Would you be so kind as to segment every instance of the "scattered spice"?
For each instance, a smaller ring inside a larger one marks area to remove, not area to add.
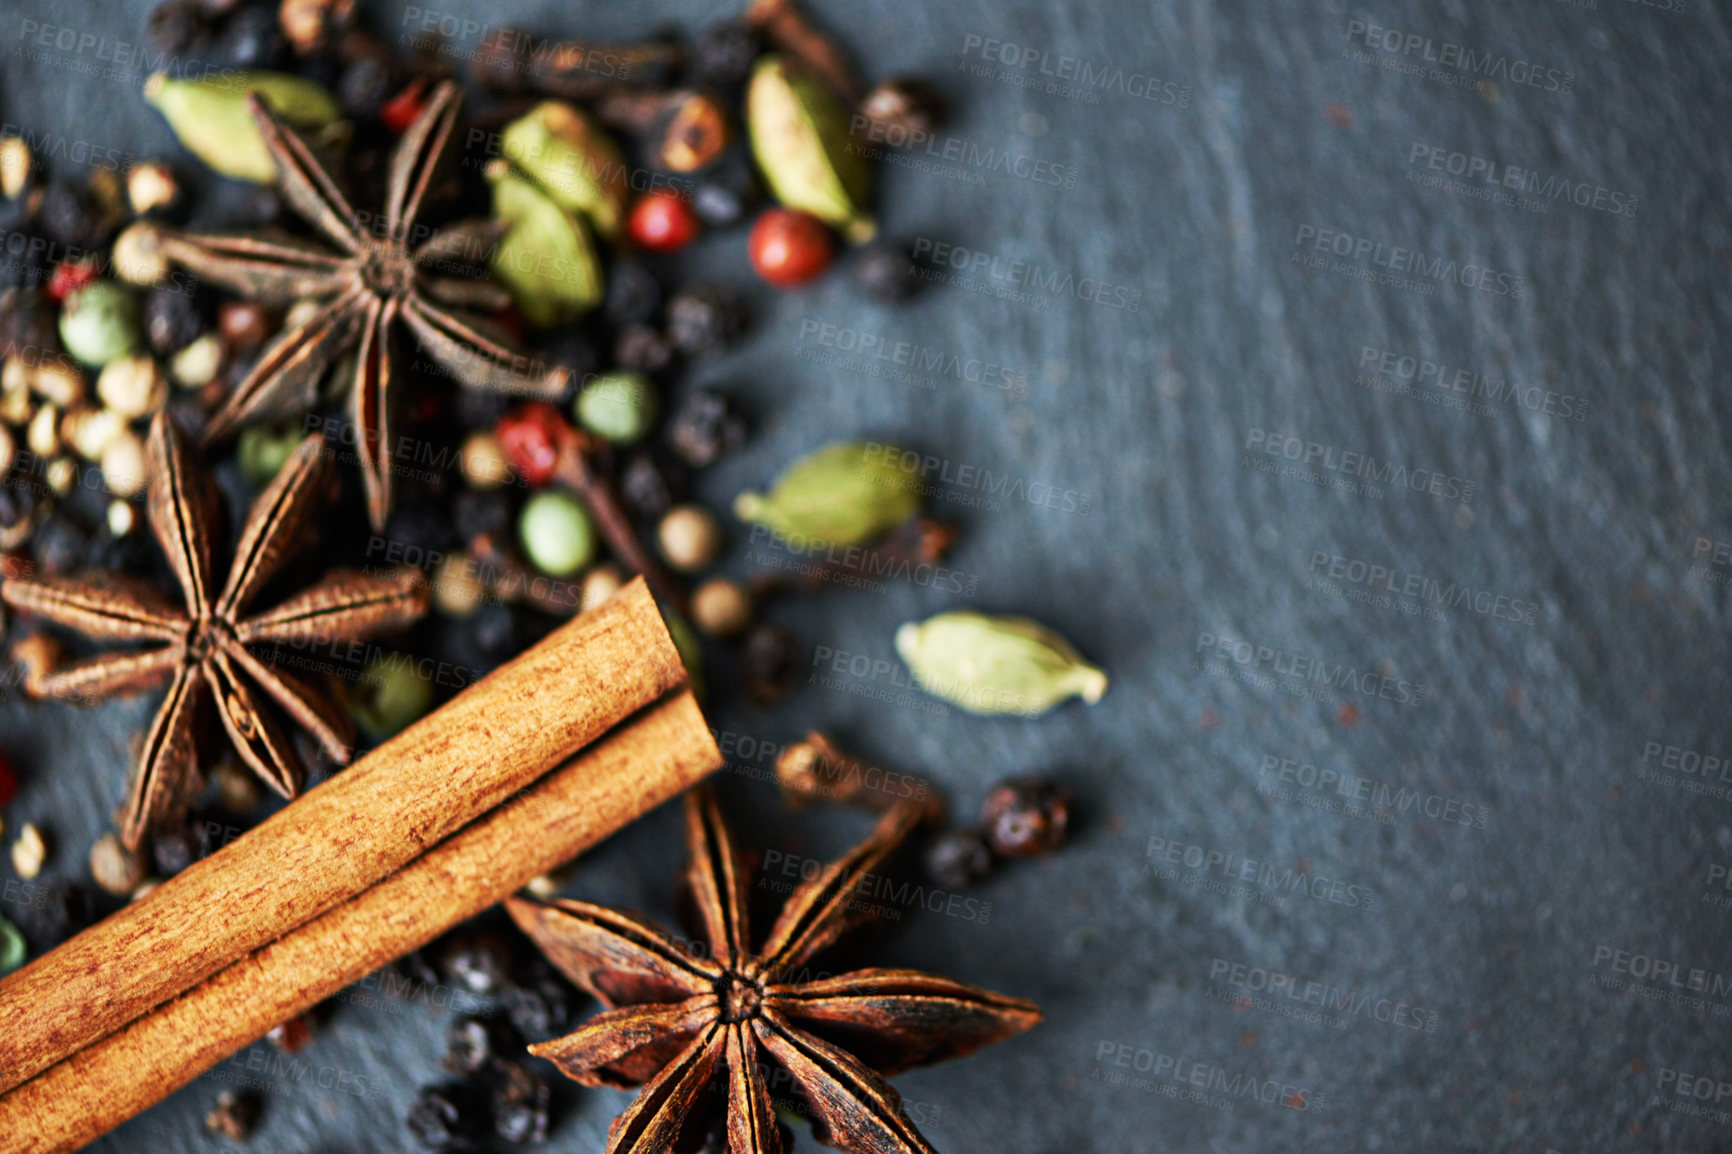
[[[683,573],[694,573],[709,567],[719,555],[723,544],[722,533],[718,520],[707,509],[695,504],[675,506],[663,516],[657,527],[657,540],[663,555],[676,570]]]
[[[748,873],[711,791],[701,786],[686,795],[687,875],[708,948],[700,953],[643,919],[577,901],[533,902],[516,897],[506,903],[511,916],[563,973],[608,1008],[572,1034],[529,1047],[580,1084],[645,1087],[612,1127],[612,1145],[650,1148],[679,1133],[705,1130],[703,1115],[723,1110],[734,1149],[778,1149],[781,1144],[764,1065],[773,1062],[790,1075],[821,1133],[843,1148],[888,1151],[930,1150],[883,1075],[954,1058],[1025,1031],[1041,1018],[1035,1004],[910,970],[864,970],[813,980],[807,965],[860,919],[853,905],[858,890],[919,825],[918,809],[898,806],[883,817],[869,837],[795,890],[761,944],[755,946],[747,911]]]
[[[25,823],[20,829],[18,837],[11,848],[10,855],[13,868],[22,879],[31,880],[37,877],[41,870],[48,854],[48,846],[39,829],[33,823]]]
[[[89,857],[91,873],[98,886],[108,893],[120,896],[127,895],[142,882],[145,872],[138,855],[125,848],[112,833],[101,836],[92,846]]]
[[[703,468],[739,450],[747,440],[749,429],[746,419],[729,396],[714,389],[699,389],[688,395],[670,421],[667,437],[669,445],[682,461],[693,468]]]
[[[545,1142],[548,1134],[551,1092],[546,1082],[520,1065],[513,1063],[504,1066],[499,1079],[492,1092],[490,1106],[494,1132],[498,1138],[515,1145],[535,1145]]]
[[[773,622],[758,622],[746,635],[741,654],[741,671],[748,697],[757,704],[766,705],[779,700],[785,695],[798,675],[801,663],[805,656],[795,635],[785,627]]]
[[[775,208],[764,211],[754,226],[749,241],[749,255],[754,269],[764,281],[779,288],[794,288],[810,283],[827,271],[833,259],[834,252],[830,232],[817,217],[807,212],[792,209]]]
[[[693,210],[685,200],[673,193],[655,192],[639,198],[631,212],[628,224],[628,233],[633,242],[648,251],[665,253],[679,251],[696,239],[701,226]]]
[[[843,546],[861,544],[884,535],[912,517],[920,508],[920,493],[900,464],[902,451],[889,446],[864,442],[838,442],[811,453],[790,465],[767,494],[744,492],[734,502],[735,515],[790,537],[790,548],[803,549],[810,544],[827,542]]]
[[[519,537],[525,552],[535,567],[553,577],[571,577],[593,561],[596,549],[595,533],[589,517],[581,503],[569,493],[550,489],[535,494],[524,506],[519,523]]]
[[[983,715],[1004,714],[1036,716],[1074,695],[1093,705],[1104,694],[1109,680],[1102,670],[1086,662],[1065,639],[1043,625],[1023,617],[993,616],[967,611],[954,611],[900,626],[895,637],[895,649],[923,689],[970,712]]]
[[[983,803],[980,824],[985,837],[994,852],[1004,857],[1020,857],[1040,855],[1062,848],[1066,838],[1071,800],[1070,792],[1058,784],[1038,778],[1010,778],[993,787]]]
[[[24,958],[30,954],[24,943],[24,934],[7,920],[0,918],[0,974],[7,974],[24,966]]]
[[[714,578],[705,582],[696,589],[691,597],[691,613],[693,624],[708,636],[724,638],[740,634],[751,622],[754,607],[749,593],[737,582],[724,578]]]
[[[643,374],[624,372],[601,374],[587,381],[579,391],[576,403],[576,415],[583,428],[616,444],[632,444],[645,437],[658,417],[659,406],[653,384]]]
[[[219,1094],[215,1107],[205,1115],[204,1124],[207,1131],[237,1142],[246,1142],[262,1116],[263,1109],[262,1102],[255,1094],[224,1091]]]
[[[944,102],[938,91],[925,81],[912,77],[894,76],[883,79],[867,93],[860,105],[859,114],[870,122],[871,130],[867,138],[874,142],[883,141],[897,147],[917,144],[930,137],[944,119]]]
[[[967,888],[980,882],[991,874],[993,866],[992,850],[979,832],[966,830],[951,830],[938,835],[925,850],[924,863],[927,874],[937,885],[951,890]]]

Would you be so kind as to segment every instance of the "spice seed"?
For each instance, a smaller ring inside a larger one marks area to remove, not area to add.
[[[694,624],[705,633],[714,637],[729,637],[741,633],[751,622],[753,609],[751,600],[745,589],[736,582],[725,578],[716,578],[705,582],[694,592],[691,602],[691,613]]]
[[[47,856],[48,847],[41,833],[34,824],[27,823],[22,826],[17,840],[11,848],[11,858],[14,869],[24,880],[32,880],[38,876]]]
[[[715,561],[722,547],[722,532],[716,517],[700,506],[688,504],[674,507],[663,517],[657,528],[657,538],[663,555],[674,568],[686,574],[704,569]]]
[[[93,845],[88,859],[93,879],[106,892],[119,896],[130,894],[144,879],[144,868],[138,856],[126,850],[114,834],[104,834]]]

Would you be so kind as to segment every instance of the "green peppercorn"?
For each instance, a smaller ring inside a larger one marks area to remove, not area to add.
[[[0,916],[0,974],[8,974],[22,967],[27,957],[26,943],[20,930],[9,920]]]
[[[98,367],[139,350],[142,339],[135,297],[128,289],[112,281],[96,281],[70,295],[65,301],[59,322],[59,332],[65,348],[84,364]]]
[[[658,407],[654,385],[640,373],[614,372],[597,376],[584,385],[576,400],[575,415],[585,429],[616,443],[629,444],[637,442],[648,432],[657,417]]]
[[[525,505],[519,520],[519,537],[525,552],[537,569],[556,577],[570,577],[590,564],[596,551],[595,533],[585,509],[573,495],[557,490],[544,490],[531,498]]]
[[[364,667],[358,690],[350,697],[349,710],[358,727],[373,740],[382,741],[394,736],[423,716],[431,705],[433,693],[431,682],[417,672],[415,661],[404,653],[377,656]]]

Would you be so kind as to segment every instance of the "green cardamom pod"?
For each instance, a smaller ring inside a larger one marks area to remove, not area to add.
[[[845,546],[863,543],[892,530],[919,511],[921,498],[917,480],[898,466],[903,451],[885,445],[865,442],[839,442],[815,451],[796,462],[780,476],[768,494],[745,492],[735,499],[733,509],[738,517],[784,534]]]
[[[144,98],[162,113],[180,142],[219,174],[266,185],[275,180],[276,169],[245,100],[249,92],[257,92],[269,108],[289,126],[310,136],[308,142],[316,146],[335,145],[347,137],[348,125],[341,120],[341,106],[325,88],[304,78],[275,72],[225,72],[200,79],[175,79],[159,71],[146,80]]]
[[[598,305],[603,297],[603,280],[595,243],[583,218],[564,209],[539,187],[515,172],[504,160],[494,160],[484,172],[492,188],[494,217],[510,226],[489,261],[492,274],[504,286],[523,315],[532,324],[545,329],[574,321]]]
[[[987,615],[968,611],[951,611],[920,622],[903,623],[895,635],[896,650],[923,689],[974,714],[1036,716],[1075,695],[1092,704],[1102,697],[1109,682],[1103,670],[1086,662],[1065,639],[1043,625],[1024,617]]]
[[[591,118],[566,102],[545,101],[505,128],[500,140],[504,156],[539,185],[546,194],[565,210],[586,215],[598,233],[608,240],[617,239],[622,223],[629,191],[626,169],[617,146]]]
[[[877,225],[865,209],[870,175],[863,158],[852,146],[847,108],[827,86],[776,55],[761,58],[753,71],[746,97],[746,118],[753,152],[777,200],[786,207],[806,211],[842,231],[851,244],[871,240]]]

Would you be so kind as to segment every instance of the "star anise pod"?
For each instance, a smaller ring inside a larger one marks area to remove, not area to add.
[[[644,1086],[610,1130],[608,1154],[695,1150],[724,1108],[730,1154],[780,1154],[782,1148],[766,1065],[785,1070],[819,1141],[858,1154],[933,1153],[883,1075],[963,1055],[1026,1030],[1041,1018],[1035,1004],[908,969],[869,969],[813,978],[807,963],[870,913],[856,901],[860,886],[920,823],[919,808],[901,805],[883,816],[872,835],[794,890],[763,943],[755,948],[748,924],[746,870],[712,794],[702,787],[687,794],[688,884],[697,903],[709,949],[694,949],[639,916],[575,901],[510,899],[509,914],[559,969],[609,1008],[570,1035],[529,1047],[583,1085]]]
[[[487,332],[487,325],[463,309],[498,310],[510,302],[507,294],[490,280],[438,275],[443,269],[479,267],[498,241],[502,226],[487,220],[460,221],[419,242],[415,220],[456,127],[458,91],[449,81],[440,84],[398,144],[390,162],[383,216],[369,219],[358,215],[303,140],[279,121],[255,94],[248,101],[278,173],[278,187],[289,206],[340,250],[273,235],[226,236],[164,233],[162,251],[198,276],[255,301],[282,305],[305,297],[321,301],[316,314],[274,340],[212,418],[203,433],[207,442],[230,435],[246,422],[294,415],[313,406],[319,381],[332,362],[356,349],[350,401],[370,521],[381,532],[393,500],[391,410],[393,364],[390,345],[398,320],[411,331],[428,354],[468,387],[555,397],[568,385],[569,372],[561,366],[536,367]]]
[[[146,830],[175,812],[196,778],[196,748],[201,708],[208,695],[237,752],[258,776],[286,798],[296,796],[306,771],[270,703],[315,737],[331,760],[346,763],[353,739],[347,715],[327,695],[266,660],[271,648],[359,640],[408,624],[424,614],[429,601],[423,580],[414,569],[377,577],[338,569],[269,610],[248,614],[251,601],[316,530],[313,514],[329,479],[324,439],[316,434],[303,442],[252,506],[221,587],[212,554],[219,495],[189,455],[171,419],[159,412],[149,436],[148,519],[181,589],[185,608],[177,608],[143,585],[112,574],[8,580],[0,588],[5,603],[99,640],[152,642],[157,647],[116,651],[59,668],[29,669],[25,686],[32,695],[87,700],[168,683],[168,692],[144,737],[121,822],[122,840],[136,851]]]

